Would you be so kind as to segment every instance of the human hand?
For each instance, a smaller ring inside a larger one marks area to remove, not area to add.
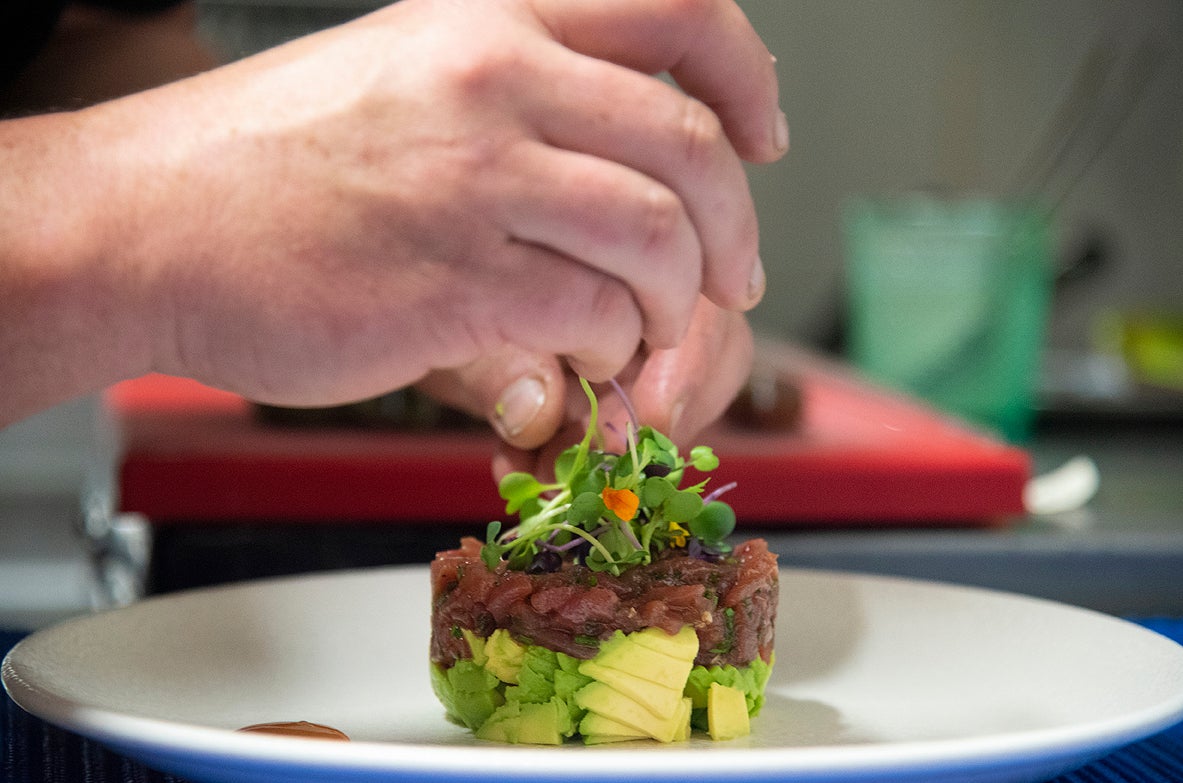
[[[589,415],[586,399],[575,378],[557,357],[535,355],[511,349],[479,359],[464,368],[433,372],[419,385],[420,389],[457,408],[488,420],[504,441],[492,465],[495,479],[515,470],[547,474],[559,452],[582,438]],[[673,349],[654,351],[634,359],[618,379],[628,395],[639,421],[666,434],[686,448],[701,429],[719,418],[749,375],[753,350],[751,330],[742,314],[721,309],[702,297],[699,302],[685,340]],[[621,398],[606,386],[599,391],[601,425],[611,423],[613,428],[602,428],[606,436],[623,434],[628,415]],[[609,448],[623,450],[623,442],[609,444]]]
[[[670,3],[657,0],[510,0],[472,4],[407,0],[362,19],[158,91],[100,107],[99,122],[112,123],[125,138],[110,160],[120,167],[108,197],[136,200],[135,224],[118,226],[120,260],[136,267],[154,329],[152,368],[182,374],[271,403],[320,405],[357,399],[415,382],[432,370],[465,366],[501,352],[565,358],[572,369],[596,381],[617,375],[641,353],[675,349],[687,334],[702,294],[724,311],[745,310],[763,294],[755,216],[740,159],[774,160],[786,145],[771,57],[731,0]],[[689,94],[644,74],[668,70]]]

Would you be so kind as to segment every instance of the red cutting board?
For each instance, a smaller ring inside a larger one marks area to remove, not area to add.
[[[112,386],[105,398],[119,444],[117,486],[120,511],[143,513],[152,523],[262,521],[483,522],[505,516],[489,469],[495,438],[490,431],[405,432],[388,430],[281,427],[260,422],[247,400],[187,380],[154,375]],[[788,431],[755,432],[722,423],[695,440],[713,446],[721,461],[711,484],[739,483],[726,497],[744,523],[771,526],[836,525],[988,525],[1004,523],[1022,513],[1022,492],[1031,470],[1027,453],[913,401],[866,383],[844,366],[789,346],[763,346],[760,359],[797,385],[804,401],[798,425]]]

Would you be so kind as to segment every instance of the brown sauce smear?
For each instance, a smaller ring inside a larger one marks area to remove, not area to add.
[[[337,741],[349,741],[350,739],[346,734],[337,729],[325,725],[304,721],[286,721],[255,724],[241,728],[239,731],[245,732],[262,733],[286,736]]]

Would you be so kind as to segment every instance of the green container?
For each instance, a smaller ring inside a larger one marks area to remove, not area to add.
[[[946,200],[917,196],[890,200],[863,200],[851,204],[846,213],[848,334],[850,359],[870,376],[890,387],[921,397],[937,407],[1017,442],[1027,438],[1031,421],[1049,302],[1050,232],[1046,216],[1035,207],[986,199]]]

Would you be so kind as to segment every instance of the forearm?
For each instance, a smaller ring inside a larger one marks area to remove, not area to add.
[[[143,292],[138,290],[115,250],[118,227],[110,217],[118,211],[112,203],[114,173],[103,159],[104,141],[96,136],[95,122],[83,113],[61,113],[0,122],[0,171],[4,172],[3,197],[0,208],[0,420],[2,426],[50,404],[98,389],[107,383],[142,372],[146,365]]]
[[[141,258],[132,252],[135,216],[145,219],[144,181],[125,165],[128,150],[134,150],[133,128],[118,123],[137,114],[132,105],[29,116],[0,122],[0,337],[0,427],[49,405],[150,369],[153,304]],[[39,56],[0,97],[0,108],[10,117],[39,112],[51,107],[82,107],[211,68],[216,60],[195,34],[194,8],[189,4],[147,17],[73,6],[65,11],[57,32]]]

